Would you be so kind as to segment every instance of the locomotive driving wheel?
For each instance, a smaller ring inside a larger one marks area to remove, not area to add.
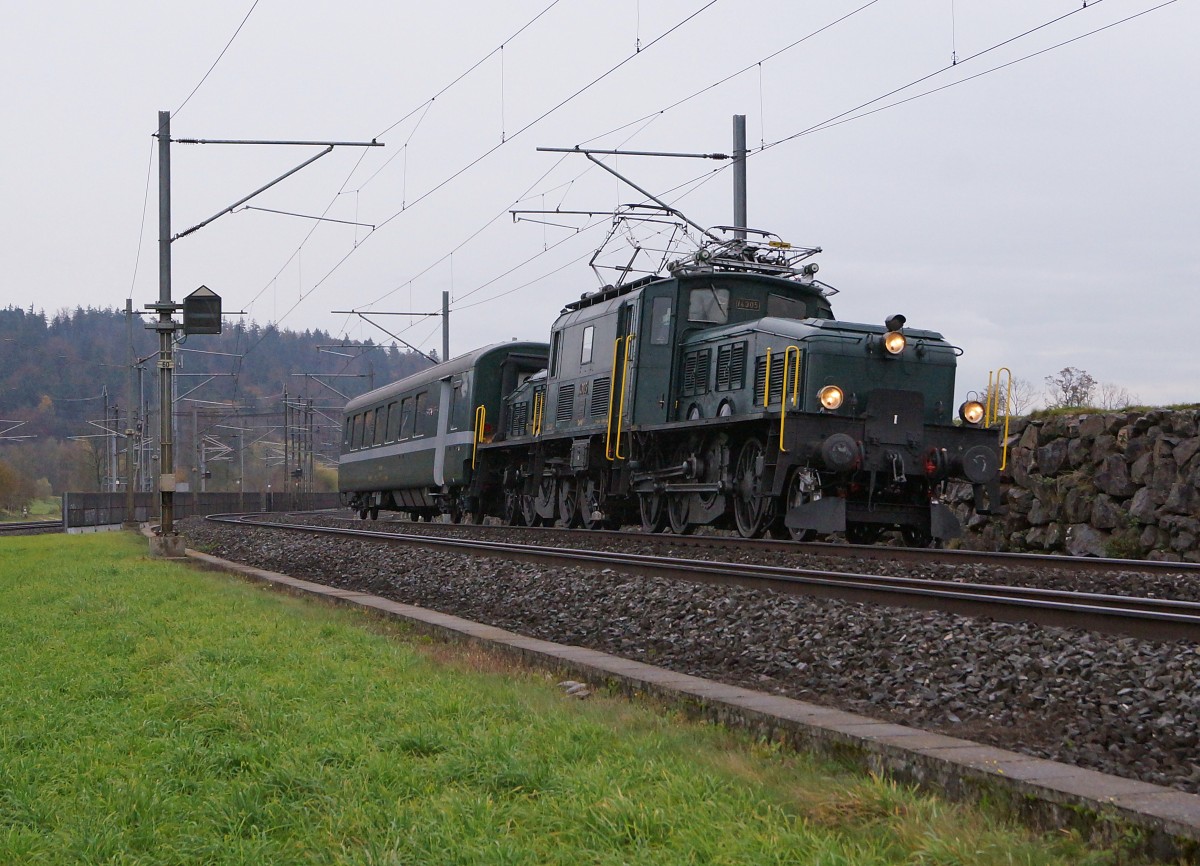
[[[638,499],[642,531],[648,533],[659,533],[665,528],[667,517],[665,505],[665,495],[652,492],[651,493],[638,493]]]
[[[565,528],[575,528],[581,524],[580,506],[580,485],[575,478],[564,478],[559,481],[557,494],[558,516]]]
[[[524,524],[531,527],[537,527],[542,525],[542,519],[538,513],[535,502],[535,497],[530,494],[520,494],[520,504],[522,519]]]
[[[606,503],[605,478],[600,474],[589,474],[582,479],[579,489],[579,516],[584,527],[589,530],[593,530],[609,528],[611,522],[604,513]]]
[[[759,494],[762,477],[762,462],[765,452],[762,442],[756,438],[749,438],[740,450],[734,473],[734,512],[738,534],[745,538],[756,538],[762,535],[773,518],[772,500]]]
[[[668,497],[667,506],[667,516],[672,533],[678,535],[686,535],[691,534],[695,531],[696,525],[689,522],[689,514],[692,498],[691,494],[684,493],[682,494],[672,494]]]

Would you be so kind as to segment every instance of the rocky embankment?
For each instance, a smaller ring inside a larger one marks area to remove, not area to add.
[[[1111,412],[1012,420],[1009,431],[1009,450],[1003,488],[1007,515],[985,517],[970,513],[969,491],[958,492],[957,507],[969,526],[962,546],[1032,552],[1064,552],[1078,556],[1109,556],[1174,561],[1200,562],[1200,409]]]

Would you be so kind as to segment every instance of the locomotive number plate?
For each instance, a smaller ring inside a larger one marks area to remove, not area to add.
[[[761,303],[758,299],[746,298],[735,299],[735,308],[741,310],[747,310],[756,311],[761,309]]]

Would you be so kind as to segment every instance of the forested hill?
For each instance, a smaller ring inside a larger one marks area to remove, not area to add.
[[[44,313],[10,306],[0,310],[0,421],[0,434],[18,420],[25,423],[11,433],[59,439],[98,432],[94,425],[117,405],[124,424],[131,364],[141,362],[141,392],[149,405],[157,400],[157,334],[144,327],[143,317],[135,315],[132,329],[128,329],[123,310],[82,308],[48,317]],[[430,363],[418,354],[368,343],[346,341],[321,330],[298,332],[257,325],[227,324],[222,335],[192,335],[177,347],[177,396],[197,405],[226,405],[243,409],[280,410],[284,393],[338,409],[349,398],[425,367]],[[141,398],[134,393],[135,410]]]

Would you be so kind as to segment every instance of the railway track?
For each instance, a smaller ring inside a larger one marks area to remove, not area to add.
[[[572,543],[601,539],[619,540],[632,538],[661,542],[668,540],[674,547],[727,552],[795,554],[799,558],[810,556],[833,557],[921,564],[1044,567],[1076,572],[1101,573],[1194,574],[1200,581],[1200,563],[1066,556],[1062,555],[982,551],[961,549],[942,549],[763,539],[748,539],[735,535],[702,534],[698,535],[649,534],[634,530],[591,530],[554,527],[514,527],[494,525],[419,523],[403,520],[381,520],[374,524],[365,524],[359,518],[325,514],[330,518],[361,526],[372,525],[407,533],[435,533],[446,536],[472,534],[567,540]]]
[[[628,553],[467,538],[450,535],[333,527],[255,519],[245,515],[212,515],[210,520],[412,545],[478,556],[490,556],[545,565],[617,570],[642,575],[923,609],[1016,622],[1027,622],[1163,641],[1179,639],[1200,642],[1200,603],[1187,601],[900,576],[856,573],[747,563]],[[1030,558],[1015,554],[989,555],[954,551],[918,551],[899,548],[874,549],[851,546],[855,555],[878,550],[881,557],[908,562],[913,554],[927,554],[923,561],[994,563],[1018,560],[1028,566]],[[723,548],[762,549],[763,542],[709,537],[706,544]],[[1163,564],[1114,560],[1099,566],[1143,571]],[[697,538],[685,536],[670,538],[673,543],[705,544]],[[1062,558],[1053,558],[1055,567],[1063,567]],[[825,556],[830,545],[818,545]]]
[[[58,521],[27,521],[25,522],[0,523],[0,535],[7,534],[26,534],[56,532],[62,532],[62,523]]]

